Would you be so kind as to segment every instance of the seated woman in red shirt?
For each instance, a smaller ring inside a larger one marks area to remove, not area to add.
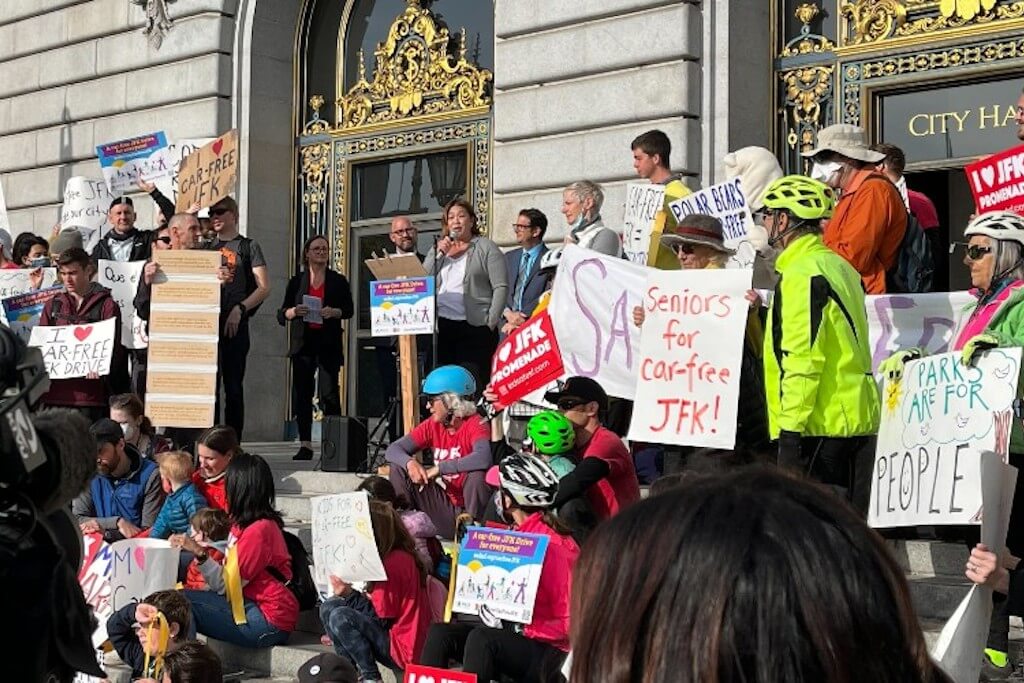
[[[237,435],[233,428],[225,425],[215,425],[202,433],[197,442],[198,467],[193,475],[192,480],[198,490],[207,500],[211,508],[227,511],[225,496],[225,472],[232,458],[241,451]]]
[[[479,681],[500,680],[503,675],[518,681],[560,681],[559,671],[569,647],[569,622],[572,569],[580,551],[568,530],[553,513],[552,507],[559,484],[558,476],[540,457],[515,453],[507,457],[488,474],[489,481],[499,484],[500,515],[518,531],[549,536],[549,542],[543,561],[532,621],[519,629],[496,628],[470,623],[433,624],[430,628],[419,664],[448,669],[451,660],[462,661],[464,672],[476,674]]]
[[[298,620],[299,605],[295,596],[284,582],[292,579],[291,560],[285,541],[281,516],[274,508],[274,479],[269,466],[260,456],[238,453],[231,458],[225,472],[227,511],[233,524],[223,565],[212,559],[204,548],[186,534],[171,536],[171,545],[193,552],[210,590],[185,590],[184,594],[191,604],[197,631],[210,637],[245,647],[267,647],[285,643]]]
[[[418,660],[432,618],[426,585],[427,571],[417,554],[415,543],[391,504],[370,499],[370,516],[377,546],[388,580],[369,583],[366,593],[359,592],[339,577],[331,575],[330,580],[334,596],[320,606],[321,620],[338,654],[351,660],[358,669],[362,682],[382,681],[377,661],[394,670],[403,670]]]
[[[426,377],[422,386],[430,416],[408,434],[389,445],[385,454],[391,466],[389,478],[398,495],[429,516],[443,538],[454,539],[456,519],[464,510],[476,520],[482,520],[492,490],[485,481],[485,474],[492,464],[489,425],[477,415],[473,397],[476,392],[476,383],[471,373],[461,366],[450,365],[437,368]],[[412,456],[417,452],[428,448],[433,450],[434,465],[427,468]]]

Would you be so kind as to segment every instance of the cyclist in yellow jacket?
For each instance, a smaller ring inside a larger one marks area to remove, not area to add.
[[[879,393],[872,375],[864,292],[859,274],[843,258],[825,246],[821,234],[821,221],[831,216],[834,204],[833,191],[822,183],[803,176],[790,175],[771,183],[763,198],[765,224],[772,245],[783,250],[775,262],[779,278],[770,307],[765,338],[765,374],[770,434],[778,440],[779,465],[798,469],[823,482],[844,489],[858,508],[866,511],[870,492],[870,477],[880,413]]]

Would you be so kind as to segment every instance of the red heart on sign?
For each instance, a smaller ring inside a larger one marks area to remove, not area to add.
[[[78,341],[83,341],[89,337],[93,329],[93,326],[88,326],[84,327],[76,327],[73,332]]]
[[[212,149],[217,156],[219,156],[223,145],[223,139],[218,139],[212,144]]]

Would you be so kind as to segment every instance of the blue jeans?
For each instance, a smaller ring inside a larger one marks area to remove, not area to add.
[[[347,597],[331,597],[319,607],[321,620],[339,656],[348,658],[357,668],[362,681],[381,681],[381,675],[377,665],[378,661],[394,671],[400,669],[391,657],[389,631],[386,625],[377,615],[371,603],[363,593],[353,592]]]
[[[284,644],[288,639],[289,633],[276,628],[268,622],[255,602],[248,600],[244,601],[247,623],[240,625],[235,624],[230,605],[226,597],[212,591],[186,590],[182,593],[190,601],[196,631],[215,639],[244,647],[261,648]]]

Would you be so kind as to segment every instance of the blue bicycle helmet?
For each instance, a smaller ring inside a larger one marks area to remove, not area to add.
[[[471,373],[461,366],[453,365],[445,365],[437,368],[428,374],[422,384],[422,394],[430,396],[445,393],[453,393],[462,397],[472,397],[476,391],[476,383]]]

